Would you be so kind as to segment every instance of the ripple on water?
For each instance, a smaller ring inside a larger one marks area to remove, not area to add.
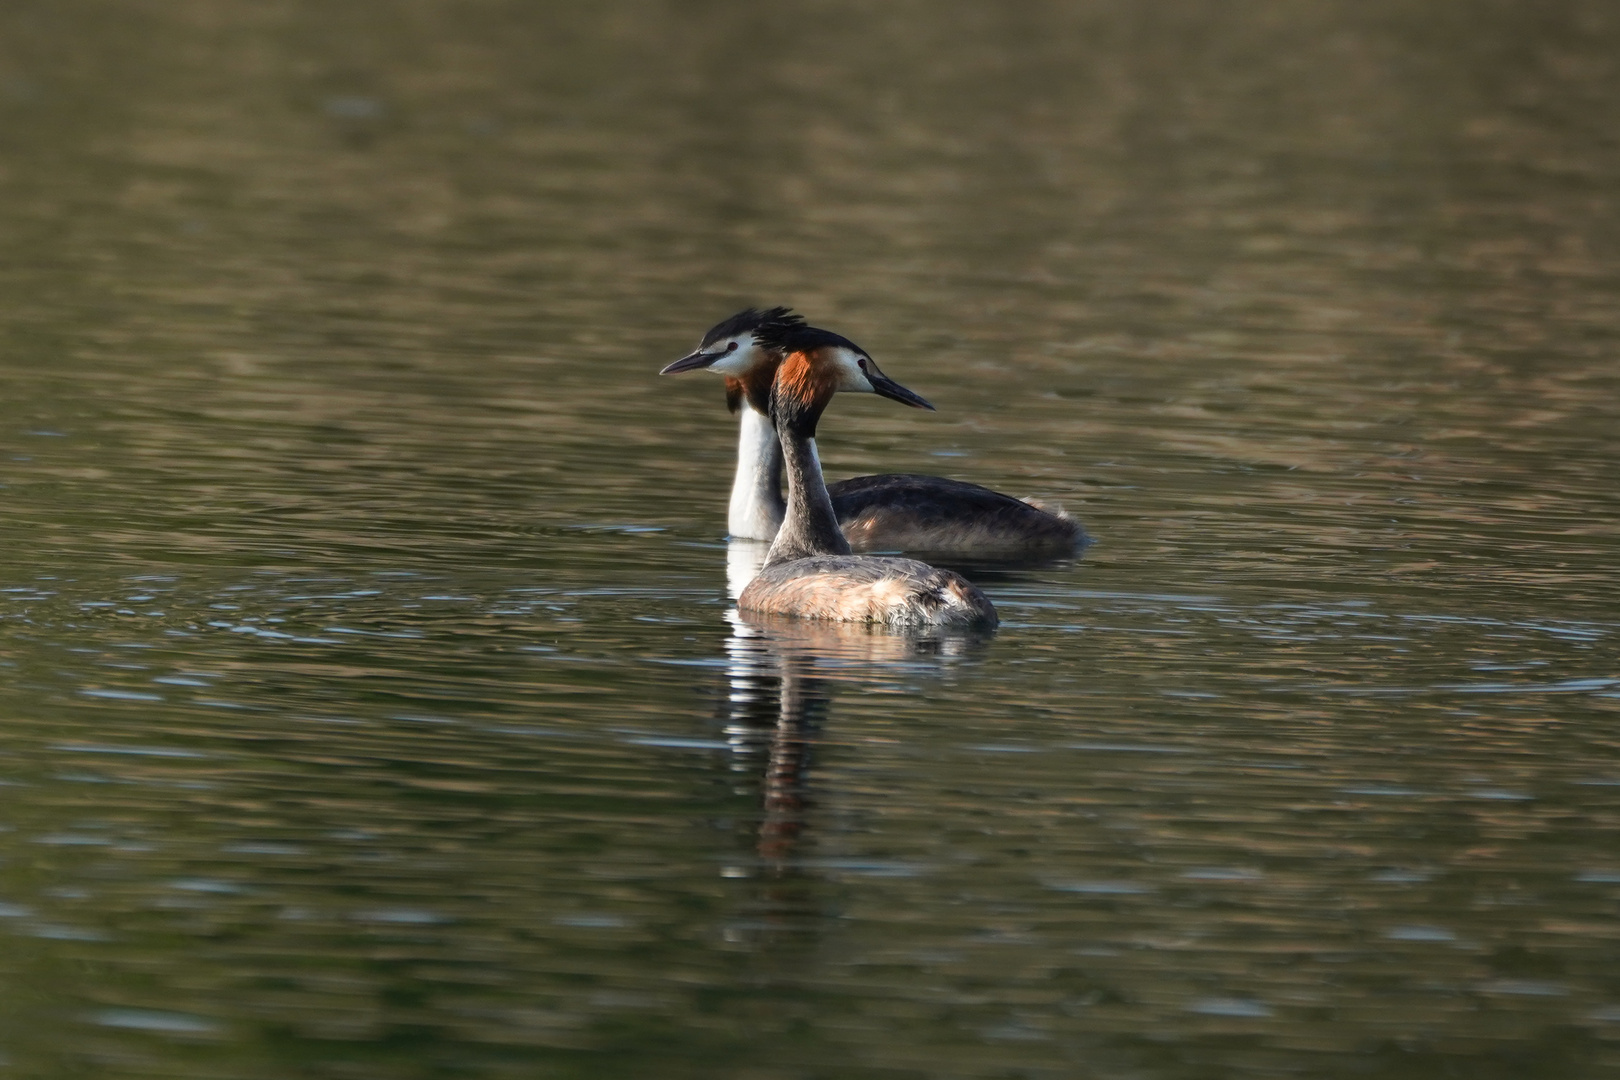
[[[1464,34],[1448,5],[1205,5],[935,4],[922,22],[879,4],[784,19],[720,2],[693,19],[656,5],[340,5],[231,6],[102,4],[93,20],[28,1],[0,8],[0,36],[45,74],[0,73],[6,136],[0,437],[0,782],[10,797],[0,840],[0,997],[9,1067],[25,1075],[392,1075],[694,1075],[1311,1075],[1594,1075],[1613,1064],[1618,706],[1616,271],[1602,199],[1620,180],[1611,144],[1620,25],[1571,6],[1474,5]],[[1099,541],[1075,562],[973,570],[1005,615],[995,636],[931,638],[750,622],[729,609],[723,520],[736,434],[716,381],[652,375],[731,305],[792,300],[859,340],[939,413],[845,394],[817,434],[827,472],[938,471],[1067,505]]]

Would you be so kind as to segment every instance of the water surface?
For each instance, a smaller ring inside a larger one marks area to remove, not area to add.
[[[1610,1076],[1620,1064],[1620,578],[1620,335],[1618,22],[1602,4],[1065,4],[817,4],[777,13],[726,3],[103,5],[73,0],[0,12],[0,676],[0,1061],[33,1077],[908,1077]],[[1065,505],[1098,540],[1079,562],[979,576],[1004,618],[994,636],[920,638],[740,618],[727,595],[724,507],[735,432],[716,379],[652,374],[743,303],[789,303],[860,342],[939,413],[840,397],[819,433],[829,473],[939,472]]]

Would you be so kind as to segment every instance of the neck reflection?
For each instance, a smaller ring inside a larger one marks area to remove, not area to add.
[[[734,755],[733,768],[760,776],[759,817],[754,839],[755,855],[761,874],[781,879],[815,863],[802,852],[816,810],[812,782],[813,757],[829,722],[835,693],[859,690],[862,683],[891,683],[908,673],[922,679],[938,677],[951,664],[981,651],[991,638],[984,632],[899,631],[886,627],[769,616],[732,609],[726,614],[733,631],[725,646],[728,655],[724,729]]]

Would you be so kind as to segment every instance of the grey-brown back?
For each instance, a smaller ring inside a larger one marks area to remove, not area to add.
[[[766,566],[745,588],[737,601],[743,610],[854,622],[872,622],[898,626],[995,626],[999,621],[993,605],[983,593],[959,574],[914,560],[856,555],[820,555]]]

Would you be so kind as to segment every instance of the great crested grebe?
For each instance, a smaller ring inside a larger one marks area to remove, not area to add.
[[[836,392],[873,392],[915,407],[932,408],[925,400],[884,376],[864,350],[835,333],[789,322],[779,322],[760,328],[761,341],[783,357],[776,369],[768,407],[782,447],[788,490],[785,516],[760,571],[741,592],[737,603],[741,611],[900,626],[994,627],[998,620],[993,604],[973,585],[958,574],[909,559],[854,554],[839,526],[813,445],[818,420]]]
[[[907,550],[962,555],[997,561],[1036,561],[1072,555],[1088,541],[1082,526],[1064,512],[963,481],[915,474],[887,474],[854,478],[827,485],[839,526],[855,551]],[[747,308],[710,329],[694,352],[662,369],[661,375],[706,367],[725,376],[728,408],[741,414],[737,468],[728,509],[728,531],[734,538],[768,540],[774,538],[786,512],[781,490],[783,459],[779,441],[767,414],[771,384],[783,354],[760,343],[761,329],[803,325],[803,318],[779,307],[761,311]]]

